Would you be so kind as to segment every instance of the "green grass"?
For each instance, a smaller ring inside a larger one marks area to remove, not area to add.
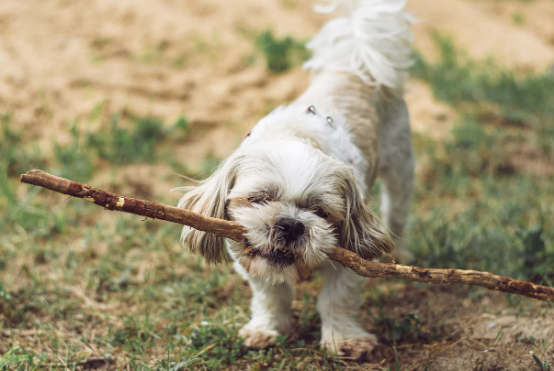
[[[15,365],[15,367],[22,366],[27,370],[32,371],[37,369],[41,366],[41,362],[35,362],[35,359],[32,354],[19,353],[20,347],[14,347],[4,354],[0,359],[0,371],[6,371],[12,369]]]
[[[272,30],[266,30],[259,35],[256,39],[256,46],[263,54],[267,68],[271,71],[277,73],[285,72],[291,68],[300,64],[309,58],[309,53],[304,46],[304,42],[296,40],[289,36],[278,38],[274,36]]]
[[[412,218],[410,226],[410,247],[415,252],[417,264],[428,266],[438,266],[456,268],[472,268],[544,283],[543,278],[552,279],[554,275],[554,235],[548,226],[554,222],[554,213],[549,204],[554,201],[551,191],[550,182],[530,178],[495,181],[488,179],[480,179],[446,178],[449,182],[461,184],[460,191],[464,205],[454,202],[438,202],[438,206],[430,208],[426,214]],[[421,189],[415,200],[420,200],[425,197],[425,190]]]
[[[170,134],[170,131],[165,129],[161,120],[150,117],[130,117],[125,120],[119,115],[114,115],[110,120],[109,130],[105,131],[100,131],[88,134],[86,142],[87,146],[96,150],[99,157],[112,163],[120,165],[138,162],[147,162],[152,163],[156,161],[154,148],[165,138]],[[180,120],[177,124],[183,126]]]
[[[538,367],[540,371],[550,371],[552,363],[548,361],[543,361],[538,357],[536,355],[532,354],[532,357],[534,361]]]
[[[553,177],[519,172],[512,160],[517,154],[512,149],[524,147],[529,141],[539,147],[538,151],[551,152],[554,139],[554,74],[526,75],[501,69],[491,61],[481,63],[471,60],[454,46],[448,38],[436,36],[441,57],[433,64],[418,56],[414,75],[429,82],[436,97],[458,109],[461,115],[449,136],[439,143],[419,135],[414,138],[420,159],[424,164],[416,192],[415,203],[420,211],[425,204],[425,213],[414,211],[409,230],[409,243],[416,256],[416,262],[421,265],[479,269],[544,283],[552,282],[554,274],[554,234],[549,226],[554,224],[554,195],[551,191]]]
[[[523,14],[519,12],[513,12],[511,15],[511,19],[512,23],[518,26],[521,26],[525,24],[525,18]]]
[[[75,179],[79,179],[79,181],[84,182],[88,180],[92,176],[94,167],[94,157],[90,150],[86,147],[77,121],[69,129],[72,140],[68,145],[62,145],[56,142],[54,149],[54,154],[59,166],[58,175],[64,177]]]
[[[33,166],[40,166],[44,164],[44,159],[40,150],[34,146],[28,146],[23,137],[23,131],[14,129],[11,123],[11,114],[0,114],[0,145],[0,172],[2,175],[13,176],[21,173]],[[34,138],[26,138],[31,140]]]
[[[428,61],[420,54],[416,52],[416,63],[413,69],[413,75],[429,82],[435,96],[449,104],[461,112],[470,113],[483,122],[496,123],[504,127],[510,126],[529,129],[533,132],[529,137],[531,142],[546,153],[551,154],[554,148],[554,74],[550,71],[540,74],[528,74],[516,71],[509,71],[500,67],[492,60],[481,62],[474,61],[456,47],[450,38],[435,34],[435,39],[440,55],[437,61],[433,63]]]

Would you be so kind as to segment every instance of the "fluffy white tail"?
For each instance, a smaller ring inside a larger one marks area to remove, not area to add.
[[[320,71],[325,69],[343,71],[354,74],[370,85],[380,85],[390,88],[393,92],[401,93],[408,74],[407,69],[412,65],[411,52],[412,35],[410,31],[410,25],[414,22],[414,18],[404,10],[405,0],[327,0],[328,5],[315,7],[315,11],[327,13],[333,11],[338,7],[342,7],[349,16],[330,20],[306,46],[313,51],[313,57],[304,64],[304,68]]]

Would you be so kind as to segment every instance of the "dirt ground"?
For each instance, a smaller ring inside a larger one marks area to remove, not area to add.
[[[155,115],[170,123],[182,115],[188,118],[195,135],[177,149],[179,159],[193,167],[209,154],[225,158],[255,122],[276,105],[292,100],[306,88],[310,77],[299,68],[277,75],[268,71],[260,57],[250,64],[244,61],[253,53],[250,35],[271,28],[278,34],[307,40],[325,21],[327,17],[312,13],[310,1],[288,0],[88,0],[1,0],[0,5],[0,112],[12,112],[12,121],[44,148],[51,148],[50,143],[69,141],[66,123],[85,118],[102,102],[109,112],[127,111],[139,115]],[[505,297],[497,295],[461,300],[454,289],[426,288],[401,284],[399,290],[412,298],[409,303],[398,298],[398,313],[408,313],[410,305],[428,306],[430,315],[441,319],[452,333],[449,347],[405,346],[402,355],[406,365],[416,368],[421,360],[434,359],[431,370],[539,370],[529,355],[535,340],[547,344],[543,356],[554,362],[554,320],[540,314],[549,308],[522,301],[516,308],[527,312],[526,318],[518,318],[512,310],[504,310]],[[554,1],[432,0],[409,0],[408,7],[420,21],[414,26],[415,47],[431,59],[435,53],[430,34],[434,31],[446,32],[474,57],[483,59],[492,56],[507,66],[525,71],[543,71],[554,66]],[[427,83],[411,81],[406,96],[415,130],[438,140],[445,136],[457,115],[452,109],[434,98]],[[145,183],[154,177],[162,179],[167,169],[146,166],[129,170]],[[374,357],[390,359],[390,347],[382,347]],[[516,15],[525,19],[524,24],[512,21]],[[456,306],[456,318],[452,317],[452,306]],[[163,182],[155,187],[168,190]]]
[[[239,0],[230,5],[226,0],[147,0],[45,1],[33,0],[20,1],[4,0],[0,4],[0,109],[12,112],[18,124],[40,134],[41,140],[64,139],[62,123],[85,117],[101,102],[108,104],[111,111],[129,110],[137,114],[152,114],[171,121],[183,113],[197,126],[205,127],[206,133],[180,149],[180,155],[192,164],[209,152],[223,156],[233,149],[244,133],[271,107],[296,97],[307,85],[308,75],[299,69],[276,76],[267,71],[261,61],[247,67],[242,60],[252,52],[252,41],[245,36],[246,31],[260,32],[270,26],[278,34],[307,39],[324,23],[325,17],[313,13],[309,3],[292,0],[271,1]],[[549,0],[529,2],[508,1],[412,0],[407,6],[420,21],[414,26],[415,46],[426,55],[434,55],[430,32],[437,30],[450,34],[465,49],[477,57],[495,56],[500,62],[526,70],[543,70],[551,66],[554,60],[554,4]],[[435,101],[426,86],[413,81],[407,95],[415,129],[437,135],[445,130],[444,116],[451,117],[449,109]],[[512,24],[510,15],[520,12],[529,21],[520,26]]]

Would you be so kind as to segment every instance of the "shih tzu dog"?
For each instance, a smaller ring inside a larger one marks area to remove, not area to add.
[[[340,7],[348,16],[329,21],[307,46],[314,53],[304,67],[315,72],[307,91],[291,104],[279,107],[259,121],[237,150],[224,161],[213,175],[195,187],[188,187],[178,206],[209,216],[237,221],[249,230],[242,242],[228,241],[227,248],[237,271],[249,281],[253,292],[251,307],[252,319],[239,331],[247,346],[261,348],[273,343],[277,335],[291,333],[293,329],[291,308],[293,283],[315,269],[321,273],[323,287],[317,305],[322,321],[322,346],[335,353],[356,358],[365,357],[377,343],[376,337],[363,329],[357,319],[362,301],[361,288],[365,280],[339,264],[330,262],[326,254],[337,245],[349,249],[366,259],[374,259],[392,251],[395,244],[397,257],[407,256],[402,237],[407,218],[414,170],[408,112],[402,96],[408,68],[411,64],[411,17],[404,9],[404,0],[332,0],[315,10],[328,13]],[[185,246],[202,254],[209,263],[226,259],[224,238],[185,227],[182,236]],[[383,225],[366,203],[376,176],[382,179],[381,205]]]

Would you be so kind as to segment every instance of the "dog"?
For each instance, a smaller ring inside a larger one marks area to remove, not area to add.
[[[403,235],[409,209],[414,169],[408,111],[402,96],[411,61],[411,16],[404,10],[405,0],[333,0],[314,9],[320,12],[332,12],[341,7],[347,16],[330,20],[307,45],[313,56],[303,66],[313,72],[311,83],[305,92],[293,103],[279,107],[258,122],[236,151],[223,161],[214,174],[194,187],[188,187],[178,206],[207,216],[236,221],[248,230],[242,242],[226,241],[221,237],[185,227],[182,234],[183,244],[193,251],[199,251],[209,263],[226,260],[225,245],[237,271],[249,282],[252,290],[251,319],[240,331],[246,345],[255,348],[263,348],[275,342],[277,336],[293,333],[292,300],[294,283],[312,271],[320,271],[323,286],[317,305],[322,321],[321,346],[334,353],[358,359],[365,358],[378,343],[376,337],[363,329],[358,319],[362,299],[361,288],[366,280],[339,264],[328,259],[326,254],[337,245],[353,251],[365,259],[375,259],[392,252],[395,245],[398,260],[406,260],[409,254],[404,246]],[[381,180],[381,222],[366,203],[377,175]]]

